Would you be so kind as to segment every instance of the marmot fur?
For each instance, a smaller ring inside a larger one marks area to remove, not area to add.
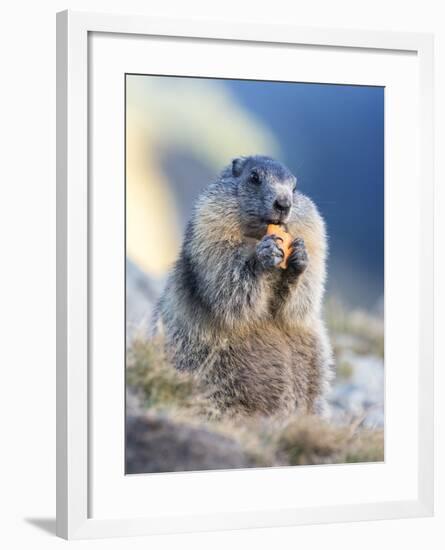
[[[319,414],[326,412],[325,398],[331,371],[331,350],[320,312],[325,280],[325,260],[327,247],[324,223],[314,203],[296,189],[296,177],[283,165],[267,156],[239,157],[224,169],[219,179],[204,190],[196,203],[192,217],[186,229],[180,255],[171,272],[155,313],[155,332],[162,332],[169,357],[177,369],[195,371],[208,390],[215,405],[221,413],[233,415],[244,414],[281,415],[296,412]],[[266,236],[266,226],[271,223],[283,225],[294,241],[286,270],[278,268],[284,256],[273,235]]]

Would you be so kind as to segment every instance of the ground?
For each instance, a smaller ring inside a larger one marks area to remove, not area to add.
[[[162,342],[133,334],[127,350],[127,472],[131,473],[317,464],[382,461],[384,457],[383,436],[384,408],[383,320],[381,315],[347,310],[334,300],[327,302],[325,314],[335,354],[336,375],[329,398],[332,414],[328,421],[312,416],[299,416],[283,419],[220,419],[200,389],[192,374],[177,372],[169,363],[162,350]]]

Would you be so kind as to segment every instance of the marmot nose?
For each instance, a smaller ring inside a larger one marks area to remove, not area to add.
[[[287,214],[289,211],[291,206],[291,202],[289,198],[287,197],[280,197],[282,198],[278,198],[274,201],[273,206],[277,211],[283,214]]]

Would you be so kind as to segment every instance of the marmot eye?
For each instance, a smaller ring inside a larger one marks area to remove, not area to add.
[[[252,171],[249,178],[250,182],[251,182],[258,185],[259,184],[261,183],[259,175],[256,171]]]

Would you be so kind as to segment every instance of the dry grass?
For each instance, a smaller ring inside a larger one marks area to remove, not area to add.
[[[384,456],[383,447],[383,432],[379,430],[360,429],[355,421],[348,425],[334,425],[315,417],[307,416],[294,419],[280,434],[277,444],[279,451],[284,452],[290,465],[360,462],[373,462],[382,461]]]
[[[150,340],[140,338],[134,340],[131,346],[127,351],[127,366],[126,377],[127,385],[137,390],[138,394],[143,396],[143,406],[147,409],[175,414],[180,413],[184,416],[195,416],[199,417],[210,416],[213,410],[204,393],[200,389],[196,379],[192,374],[175,370],[169,362],[160,339]]]
[[[384,329],[383,320],[360,310],[352,311],[346,310],[338,300],[332,298],[326,302],[325,311],[325,316],[328,327],[333,339],[334,350],[344,347],[346,340],[348,349],[358,354],[363,355],[369,354],[384,358]]]
[[[268,466],[383,461],[383,431],[363,429],[358,421],[352,421],[347,425],[337,425],[313,416],[296,416],[289,419],[263,418],[253,418],[223,419],[219,418],[205,394],[199,387],[197,380],[192,374],[178,372],[169,363],[163,349],[161,341],[140,340],[135,340],[127,352],[127,383],[129,388],[137,390],[143,397],[143,408],[152,415],[161,415],[173,422],[201,427],[211,432],[224,435],[237,442],[255,466]]]

